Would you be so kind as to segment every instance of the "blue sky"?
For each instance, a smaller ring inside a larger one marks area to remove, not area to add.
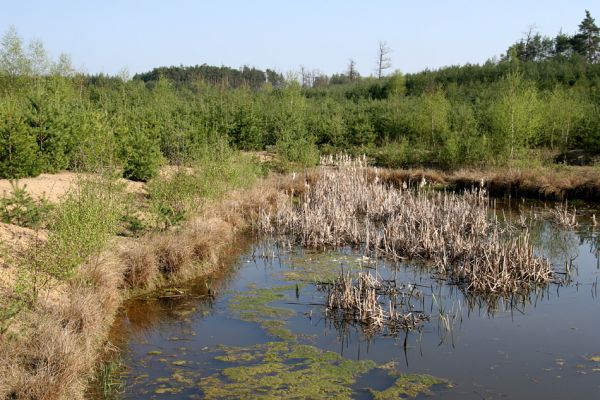
[[[408,72],[467,62],[480,63],[493,56],[501,54],[533,24],[544,34],[555,35],[561,28],[567,33],[574,33],[588,8],[600,25],[600,1],[574,0],[569,1],[457,0],[402,1],[308,0],[301,1],[263,0],[232,1],[139,0],[69,1],[0,0],[0,33],[4,33],[12,24],[24,40],[41,39],[50,53],[55,56],[62,52],[69,54],[77,68],[92,73],[102,72],[113,74],[126,67],[131,73],[142,72],[157,66],[207,64],[237,67],[244,65],[276,69],[283,72],[299,69],[300,65],[329,74],[344,71],[350,58],[354,59],[361,74],[368,75],[373,72],[378,40],[385,40],[392,49],[393,68]]]

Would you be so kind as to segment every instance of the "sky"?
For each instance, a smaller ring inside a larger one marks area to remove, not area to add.
[[[501,54],[533,25],[543,34],[554,36],[561,29],[567,33],[575,33],[588,8],[600,26],[600,0],[543,1],[511,0],[424,0],[420,1],[292,0],[218,0],[208,1],[176,0],[69,0],[0,0],[0,34],[4,34],[12,25],[25,41],[40,39],[51,56],[69,53],[76,68],[84,72],[116,74],[126,69],[130,74],[147,71],[158,66],[207,64],[237,67],[248,65],[263,69],[269,68],[284,72],[299,70],[300,66],[328,74],[345,72],[349,59],[354,59],[361,75],[374,74],[375,60],[379,41],[385,41],[391,49],[393,69],[409,72],[467,63],[482,63],[490,58]]]

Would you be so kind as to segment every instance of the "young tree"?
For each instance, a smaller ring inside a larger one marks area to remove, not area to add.
[[[424,136],[427,135],[430,137],[429,145],[434,146],[439,145],[439,137],[448,130],[448,117],[450,109],[450,103],[447,99],[443,90],[439,88],[434,89],[423,93],[420,98],[420,105],[417,117],[418,123],[420,126],[420,130]]]
[[[552,92],[547,95],[543,104],[543,124],[544,142],[553,149],[557,147],[563,150],[567,149],[571,140],[571,132],[584,117],[585,102],[575,93],[566,89],[561,86],[557,86]]]
[[[519,72],[511,72],[501,83],[501,94],[499,99],[494,103],[493,110],[494,127],[493,131],[497,145],[497,151],[503,152],[509,161],[514,159],[518,152],[524,149],[533,142],[538,131],[541,121],[539,102],[536,88],[532,83],[525,80]]]
[[[388,46],[386,42],[380,41],[379,43],[376,61],[376,70],[377,78],[381,79],[383,75],[385,70],[389,69],[392,65],[390,56],[391,50]]]
[[[0,74],[6,74],[7,76],[14,77],[21,75],[28,75],[30,72],[30,61],[23,48],[23,43],[16,30],[14,27],[10,27],[6,33],[3,36],[0,42]]]

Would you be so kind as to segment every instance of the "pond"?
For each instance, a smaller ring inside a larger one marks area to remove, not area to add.
[[[113,328],[112,341],[120,351],[119,383],[112,392],[105,387],[105,397],[115,396],[126,399],[263,398],[351,398],[357,399],[419,397],[433,393],[441,399],[529,399],[597,398],[600,388],[600,325],[598,289],[599,266],[598,249],[600,241],[590,218],[591,211],[580,216],[580,226],[575,229],[560,228],[545,219],[535,220],[530,227],[537,251],[551,259],[558,280],[521,298],[495,299],[466,295],[463,289],[431,274],[426,265],[414,262],[397,264],[367,259],[358,251],[348,248],[318,252],[265,239],[239,245],[238,256],[229,267],[211,277],[127,302]],[[430,318],[411,331],[373,333],[335,318],[325,310],[326,293],[314,283],[335,277],[341,271],[376,270],[383,278],[396,280],[398,286],[410,284],[414,292],[409,301],[412,310],[426,314]],[[532,204],[524,212],[532,215],[540,205]]]

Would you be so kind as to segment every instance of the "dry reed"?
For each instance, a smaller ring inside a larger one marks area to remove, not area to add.
[[[316,247],[354,245],[363,247],[368,254],[399,260],[406,258],[419,258],[428,260],[437,272],[462,285],[469,291],[491,293],[513,293],[528,290],[533,286],[545,284],[553,278],[552,266],[546,259],[536,256],[526,229],[517,236],[509,234],[517,231],[494,218],[490,218],[489,199],[484,189],[476,189],[460,194],[426,190],[427,179],[423,177],[419,185],[422,189],[412,190],[383,183],[378,178],[376,169],[368,169],[364,158],[355,160],[344,156],[324,160],[329,166],[318,169],[318,177],[311,186],[307,182],[299,205],[291,197],[285,202],[280,202],[275,210],[263,210],[257,224],[263,232],[289,235],[302,245]]]
[[[575,208],[569,209],[567,201],[566,203],[559,203],[554,207],[549,209],[548,212],[553,222],[560,227],[568,229],[576,228],[578,226],[577,217],[577,211]]]
[[[327,293],[327,317],[333,319],[336,324],[359,324],[366,336],[371,337],[376,333],[386,333],[390,335],[396,335],[402,331],[406,332],[416,328],[430,318],[419,311],[414,310],[410,302],[411,297],[421,294],[416,292],[414,286],[402,287],[397,286],[395,280],[384,280],[377,274],[372,274],[368,272],[360,272],[355,280],[351,274],[342,272],[333,282],[322,283],[318,286]]]

